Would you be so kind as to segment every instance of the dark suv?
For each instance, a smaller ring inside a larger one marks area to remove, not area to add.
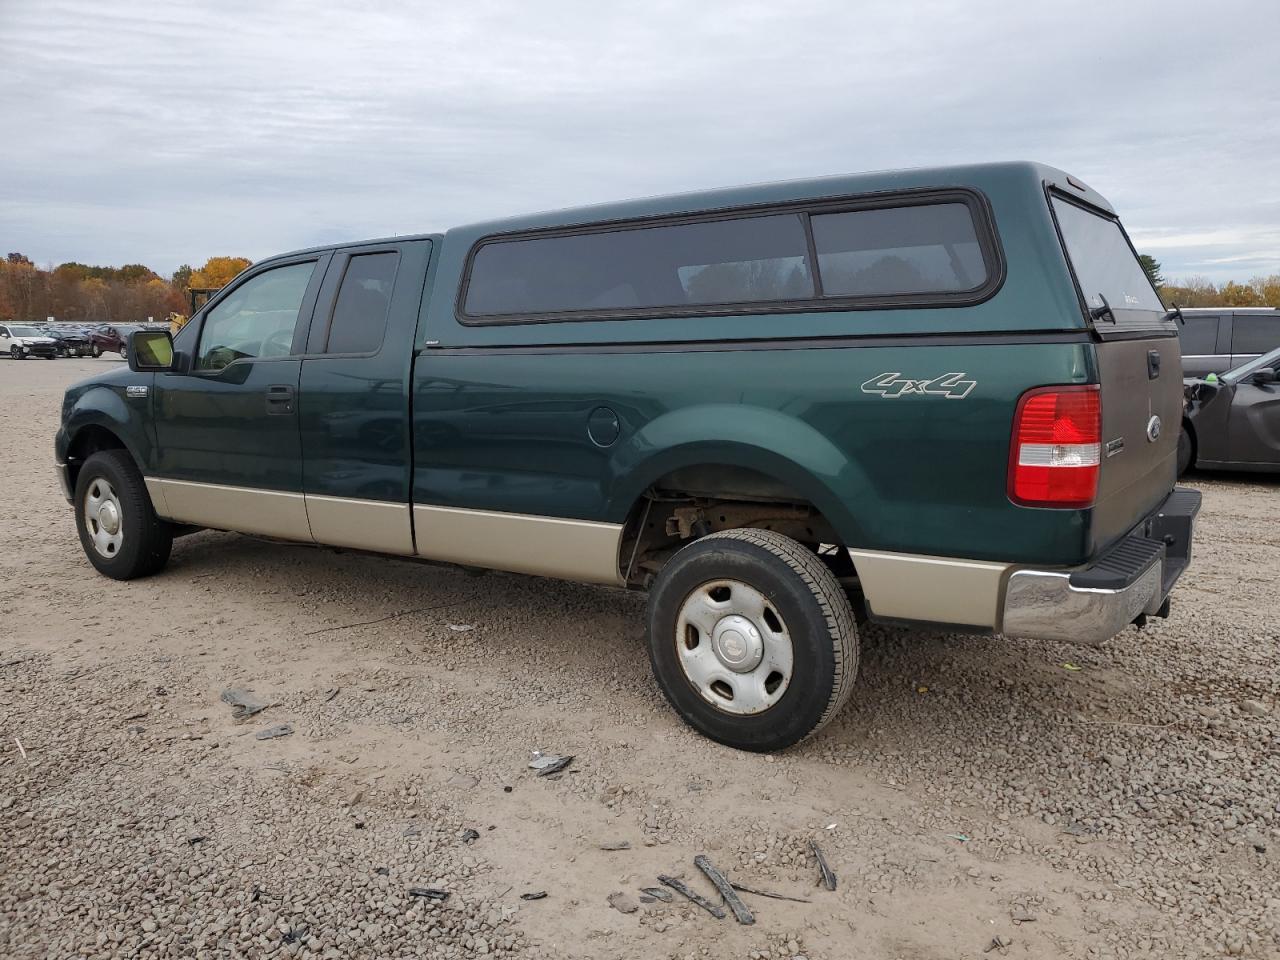
[[[1202,377],[1210,373],[1221,374],[1280,346],[1280,309],[1265,307],[1259,308],[1222,307],[1218,308],[1183,308],[1182,313],[1186,323],[1180,327],[1183,373],[1189,377]]]

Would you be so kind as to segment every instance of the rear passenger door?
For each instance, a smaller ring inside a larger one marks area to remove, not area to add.
[[[411,456],[408,389],[416,324],[432,243],[426,240],[352,247],[336,252],[320,292],[300,378],[300,418],[304,491],[311,532],[319,543],[400,554],[414,553],[409,503]]]
[[[1183,376],[1202,377],[1211,372],[1222,373],[1232,366],[1229,347],[1224,343],[1220,345],[1220,335],[1226,337],[1226,330],[1220,332],[1222,316],[1218,314],[1187,313],[1179,330]]]
[[[1272,314],[1259,314],[1235,313],[1232,320],[1231,339],[1232,367],[1238,366],[1274,349],[1280,345],[1280,316]]]

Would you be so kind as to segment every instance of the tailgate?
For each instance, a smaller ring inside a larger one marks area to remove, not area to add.
[[[1176,451],[1183,399],[1180,350],[1177,336],[1154,336],[1150,338],[1117,340],[1095,344],[1101,394],[1102,436],[1101,466],[1092,524],[1092,553],[1104,549],[1127,532],[1169,495],[1176,481]]]

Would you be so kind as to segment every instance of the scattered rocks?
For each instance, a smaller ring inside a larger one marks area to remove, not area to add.
[[[607,899],[609,906],[623,914],[633,914],[639,910],[639,904],[632,898],[627,893],[619,891],[610,894]]]

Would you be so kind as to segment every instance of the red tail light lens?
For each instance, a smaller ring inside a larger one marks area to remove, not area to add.
[[[1044,507],[1079,508],[1091,506],[1096,496],[1101,455],[1101,413],[1098,386],[1091,385],[1036,388],[1022,395],[1015,413],[1009,464],[1008,491],[1010,499],[1021,505]]]

